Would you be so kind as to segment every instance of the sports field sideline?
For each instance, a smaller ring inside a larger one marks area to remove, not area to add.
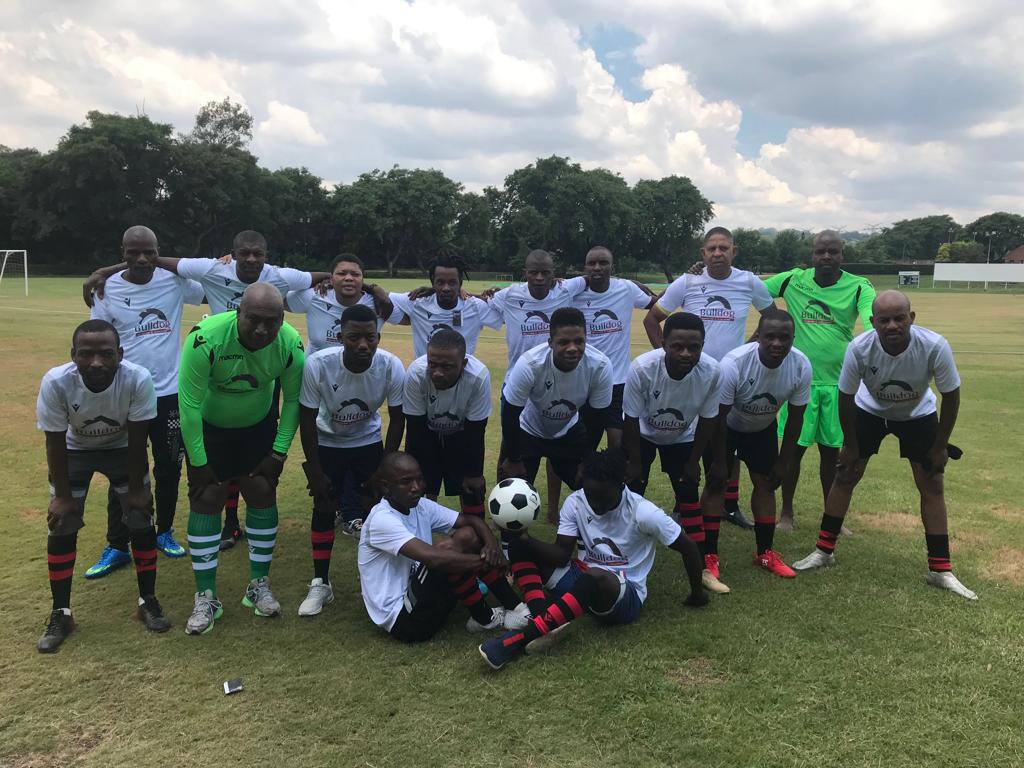
[[[134,580],[128,569],[95,583],[75,577],[76,638],[55,657],[40,656],[33,648],[48,606],[45,557],[46,461],[33,413],[42,372],[67,359],[71,329],[88,314],[80,299],[80,279],[34,279],[27,299],[14,279],[0,288],[0,345],[4,367],[0,430],[5,513],[0,518],[4,554],[0,592],[6,619],[0,627],[0,765],[256,765],[485,766],[526,765],[875,766],[1023,765],[1024,610],[1024,483],[1020,471],[1021,383],[1024,379],[1024,294],[932,291],[910,293],[919,323],[949,338],[963,379],[963,401],[954,440],[967,454],[946,471],[951,537],[958,572],[981,596],[973,605],[924,585],[925,553],[909,470],[887,443],[855,495],[849,521],[857,536],[839,541],[836,569],[783,582],[751,567],[752,535],[729,527],[722,533],[722,555],[733,591],[699,612],[679,607],[686,591],[678,556],[660,551],[643,617],[633,626],[601,631],[584,621],[572,628],[563,648],[496,675],[486,674],[472,639],[455,618],[439,640],[409,648],[383,638],[365,616],[355,576],[354,540],[338,537],[332,574],[338,600],[318,618],[300,621],[295,612],[309,579],[308,508],[295,442],[279,493],[282,530],[271,576],[286,613],[277,621],[257,620],[237,603],[246,580],[243,550],[222,556],[220,583],[226,613],[211,636],[187,637],[182,629],[194,592],[188,561],[159,560],[158,591],[175,629],[156,637],[126,618],[134,611]],[[777,535],[778,550],[790,558],[813,547],[821,507],[810,463],[798,496],[797,533]],[[79,571],[103,547],[103,482],[95,481],[79,546]],[[498,386],[506,365],[499,334],[485,329],[478,352]],[[410,331],[387,326],[380,346],[410,361]],[[499,429],[494,417],[488,432],[488,479],[492,479]],[[670,491],[659,477],[648,494],[656,503],[670,504]],[[649,348],[636,313],[633,325],[634,355]],[[221,681],[241,677],[247,690],[225,698]],[[186,327],[201,311],[186,307]],[[417,281],[384,281],[393,290]]]

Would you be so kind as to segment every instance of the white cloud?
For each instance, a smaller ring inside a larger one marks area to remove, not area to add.
[[[257,125],[254,138],[261,145],[280,143],[298,143],[309,147],[322,146],[327,143],[327,138],[313,127],[308,114],[302,110],[272,99],[268,105],[268,118]]]

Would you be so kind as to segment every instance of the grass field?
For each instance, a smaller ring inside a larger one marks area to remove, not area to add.
[[[442,636],[423,646],[403,647],[384,636],[366,618],[355,575],[355,542],[339,535],[332,570],[337,601],[318,618],[300,621],[295,612],[311,576],[308,536],[309,507],[295,443],[280,489],[281,529],[271,577],[286,614],[278,620],[257,619],[239,604],[247,574],[246,554],[239,548],[222,556],[218,581],[226,613],[212,634],[195,639],[182,632],[194,589],[188,560],[159,559],[158,593],[175,626],[169,634],[154,637],[132,618],[136,584],[130,568],[94,583],[80,576],[104,545],[104,480],[96,479],[81,536],[73,599],[78,628],[57,656],[41,656],[34,648],[49,610],[45,555],[46,463],[33,412],[39,379],[47,368],[67,360],[71,329],[86,316],[76,280],[35,279],[27,299],[15,280],[0,289],[0,348],[4,369],[0,429],[2,488],[0,591],[0,766],[126,765],[549,766],[1019,766],[1024,764],[1024,649],[1024,477],[1020,464],[1024,354],[1024,295],[921,291],[912,295],[919,322],[949,337],[963,378],[963,404],[954,440],[967,454],[947,472],[954,569],[981,597],[974,605],[924,585],[925,549],[909,471],[890,442],[871,464],[848,519],[857,536],[839,541],[836,569],[783,582],[752,568],[753,536],[730,527],[722,533],[723,577],[734,590],[699,612],[680,607],[686,591],[678,556],[664,549],[658,554],[642,619],[633,626],[605,630],[583,620],[554,651],[491,674],[476,654],[477,639],[464,633],[461,609]],[[812,549],[821,512],[814,465],[808,464],[798,498],[797,533],[777,535],[777,546],[791,562]],[[503,338],[487,330],[477,350],[498,385],[506,368]],[[381,346],[411,360],[409,329],[387,327]],[[663,506],[671,501],[668,485],[656,474],[650,495]],[[241,676],[247,690],[225,698],[220,683]],[[647,348],[637,313],[633,327],[634,353]],[[494,419],[487,437],[492,467],[499,431]],[[178,533],[183,540],[187,509],[179,503]]]

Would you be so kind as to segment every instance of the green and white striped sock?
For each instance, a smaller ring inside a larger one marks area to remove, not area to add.
[[[187,536],[193,571],[198,593],[209,589],[216,598],[216,578],[219,550],[221,523],[220,514],[201,514],[190,509],[187,528]]]
[[[276,541],[278,526],[278,509],[276,504],[266,508],[247,507],[245,529],[249,548],[250,570],[250,580],[259,579],[268,575]]]

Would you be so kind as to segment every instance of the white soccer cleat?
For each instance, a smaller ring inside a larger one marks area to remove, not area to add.
[[[816,548],[811,554],[793,564],[792,568],[797,571],[806,571],[834,566],[835,561],[834,554],[830,553],[827,554]]]
[[[948,590],[959,596],[971,601],[975,601],[979,598],[977,594],[965,586],[949,571],[929,571],[926,577],[926,581],[929,585]]]
[[[472,617],[467,620],[466,627],[467,631],[475,633],[505,629],[506,608],[501,607],[492,608],[492,620],[486,624],[482,624]]]
[[[333,591],[332,587],[329,583],[325,583],[321,578],[314,578],[310,583],[307,595],[298,608],[298,616],[313,616],[317,615],[321,612],[324,605],[332,603],[334,599]]]
[[[506,610],[503,623],[506,630],[517,630],[525,628],[529,623],[531,619],[531,613],[528,607],[525,603],[521,602],[514,608],[510,610]]]
[[[732,590],[725,584],[708,569],[702,570],[702,584],[704,588],[713,593],[718,594],[728,594]]]
[[[526,644],[524,650],[527,655],[531,655],[546,652],[559,641],[563,633],[571,626],[571,622],[559,626],[545,635],[543,635]]]

